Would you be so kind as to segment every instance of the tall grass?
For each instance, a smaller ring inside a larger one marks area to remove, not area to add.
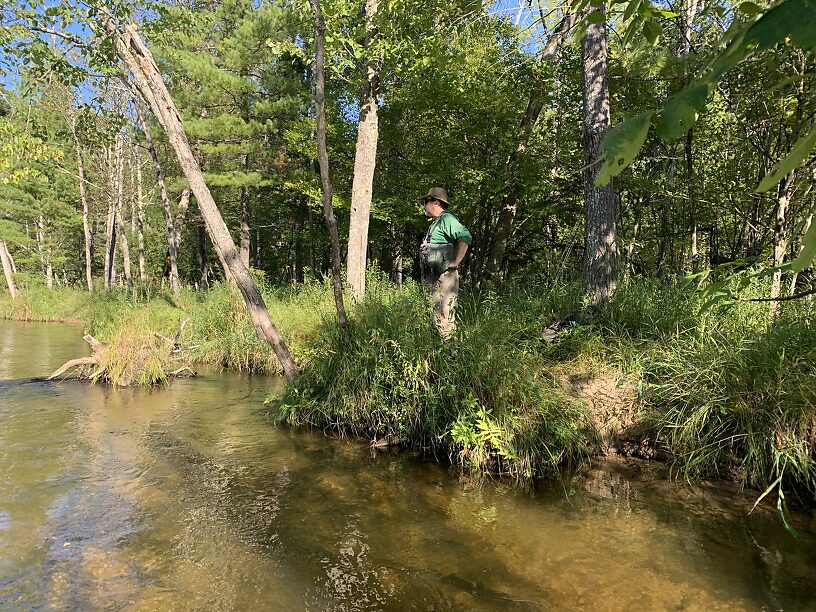
[[[278,406],[282,420],[295,425],[308,425],[346,434],[382,440],[398,440],[405,446],[445,453],[461,464],[483,470],[525,476],[547,472],[588,455],[592,429],[583,407],[566,397],[544,365],[537,337],[540,311],[527,308],[528,302],[515,298],[507,301],[495,294],[462,294],[460,301],[460,323],[453,341],[443,342],[432,326],[427,298],[421,288],[411,282],[401,291],[373,290],[353,312],[348,333],[343,333],[332,320],[322,326],[309,350],[310,366],[286,391]]]
[[[770,323],[767,302],[732,303],[720,310],[704,309],[697,293],[674,286],[640,284],[619,291],[599,326],[618,341],[625,337],[636,343],[635,367],[645,388],[643,426],[671,455],[674,468],[687,478],[718,477],[740,480],[747,486],[776,491],[781,505],[786,491],[811,504],[816,498],[816,358],[816,311],[808,301],[786,304],[781,317]],[[767,296],[767,286],[756,282],[741,292],[748,297]]]

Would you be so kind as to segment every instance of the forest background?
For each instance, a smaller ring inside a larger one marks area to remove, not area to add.
[[[495,471],[534,475],[591,453],[618,414],[594,415],[563,391],[563,382],[608,371],[635,384],[636,416],[612,436],[650,442],[692,475],[723,474],[776,493],[781,506],[787,489],[810,501],[816,496],[812,281],[814,179],[814,35],[806,25],[816,13],[812,0],[786,0],[775,4],[695,0],[556,3],[382,0],[228,2],[82,3],[23,2],[2,9],[3,86],[0,99],[0,250],[8,294],[2,312],[16,318],[78,318],[119,345],[143,326],[171,325],[192,314],[192,343],[203,347],[198,357],[252,370],[283,370],[293,381],[278,411],[289,420],[425,448],[441,448],[464,463]],[[418,198],[433,184],[447,187],[456,213],[475,239],[465,264],[459,344],[443,344],[433,335],[419,288],[416,248],[426,228]],[[322,161],[318,64],[325,60],[325,157]],[[322,280],[339,279],[340,256],[351,320],[345,322],[343,296]],[[549,346],[540,336],[554,322],[559,341]],[[326,30],[314,27],[322,11]]]

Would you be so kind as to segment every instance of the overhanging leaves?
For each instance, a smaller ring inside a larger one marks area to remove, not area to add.
[[[656,134],[662,139],[668,141],[676,140],[688,131],[696,123],[697,113],[704,107],[709,91],[709,85],[706,83],[691,86],[669,98],[661,115]]]
[[[755,191],[761,193],[766,192],[781,181],[783,177],[799,166],[801,162],[807,158],[816,144],[816,125],[810,132],[799,139],[795,144],[788,155],[775,166],[770,173],[765,176]]]
[[[799,256],[792,262],[791,267],[795,272],[801,272],[807,268],[816,256],[816,223],[812,223],[802,240],[802,247]]]
[[[630,164],[642,147],[646,139],[653,114],[653,110],[628,119],[609,131],[602,144],[602,148],[606,153],[606,160],[595,182],[597,186],[604,186]]]

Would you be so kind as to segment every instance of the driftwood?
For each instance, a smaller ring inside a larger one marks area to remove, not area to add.
[[[89,357],[73,359],[68,361],[50,375],[46,380],[53,380],[60,376],[71,368],[79,368],[76,373],[78,378],[85,378],[85,370],[86,366],[99,365],[101,356],[105,349],[104,345],[89,334],[82,338],[91,345],[93,355]]]
[[[46,380],[54,380],[73,370],[70,375],[78,380],[102,381],[119,386],[128,386],[136,379],[148,384],[163,382],[170,378],[178,377],[184,373],[193,377],[197,375],[187,364],[171,369],[170,364],[177,361],[181,353],[188,351],[198,345],[182,346],[179,342],[182,332],[190,319],[186,319],[170,339],[156,332],[152,336],[139,338],[134,347],[108,347],[90,335],[86,335],[82,338],[90,344],[93,354],[89,357],[71,359],[51,374]],[[160,338],[169,346],[161,351],[152,337]],[[162,364],[163,374],[155,375],[156,361]],[[151,368],[147,367],[152,360]]]

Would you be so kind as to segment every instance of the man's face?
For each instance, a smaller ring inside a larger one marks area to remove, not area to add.
[[[434,218],[438,217],[442,210],[442,208],[439,201],[433,198],[426,198],[424,206],[424,213],[427,217]]]

